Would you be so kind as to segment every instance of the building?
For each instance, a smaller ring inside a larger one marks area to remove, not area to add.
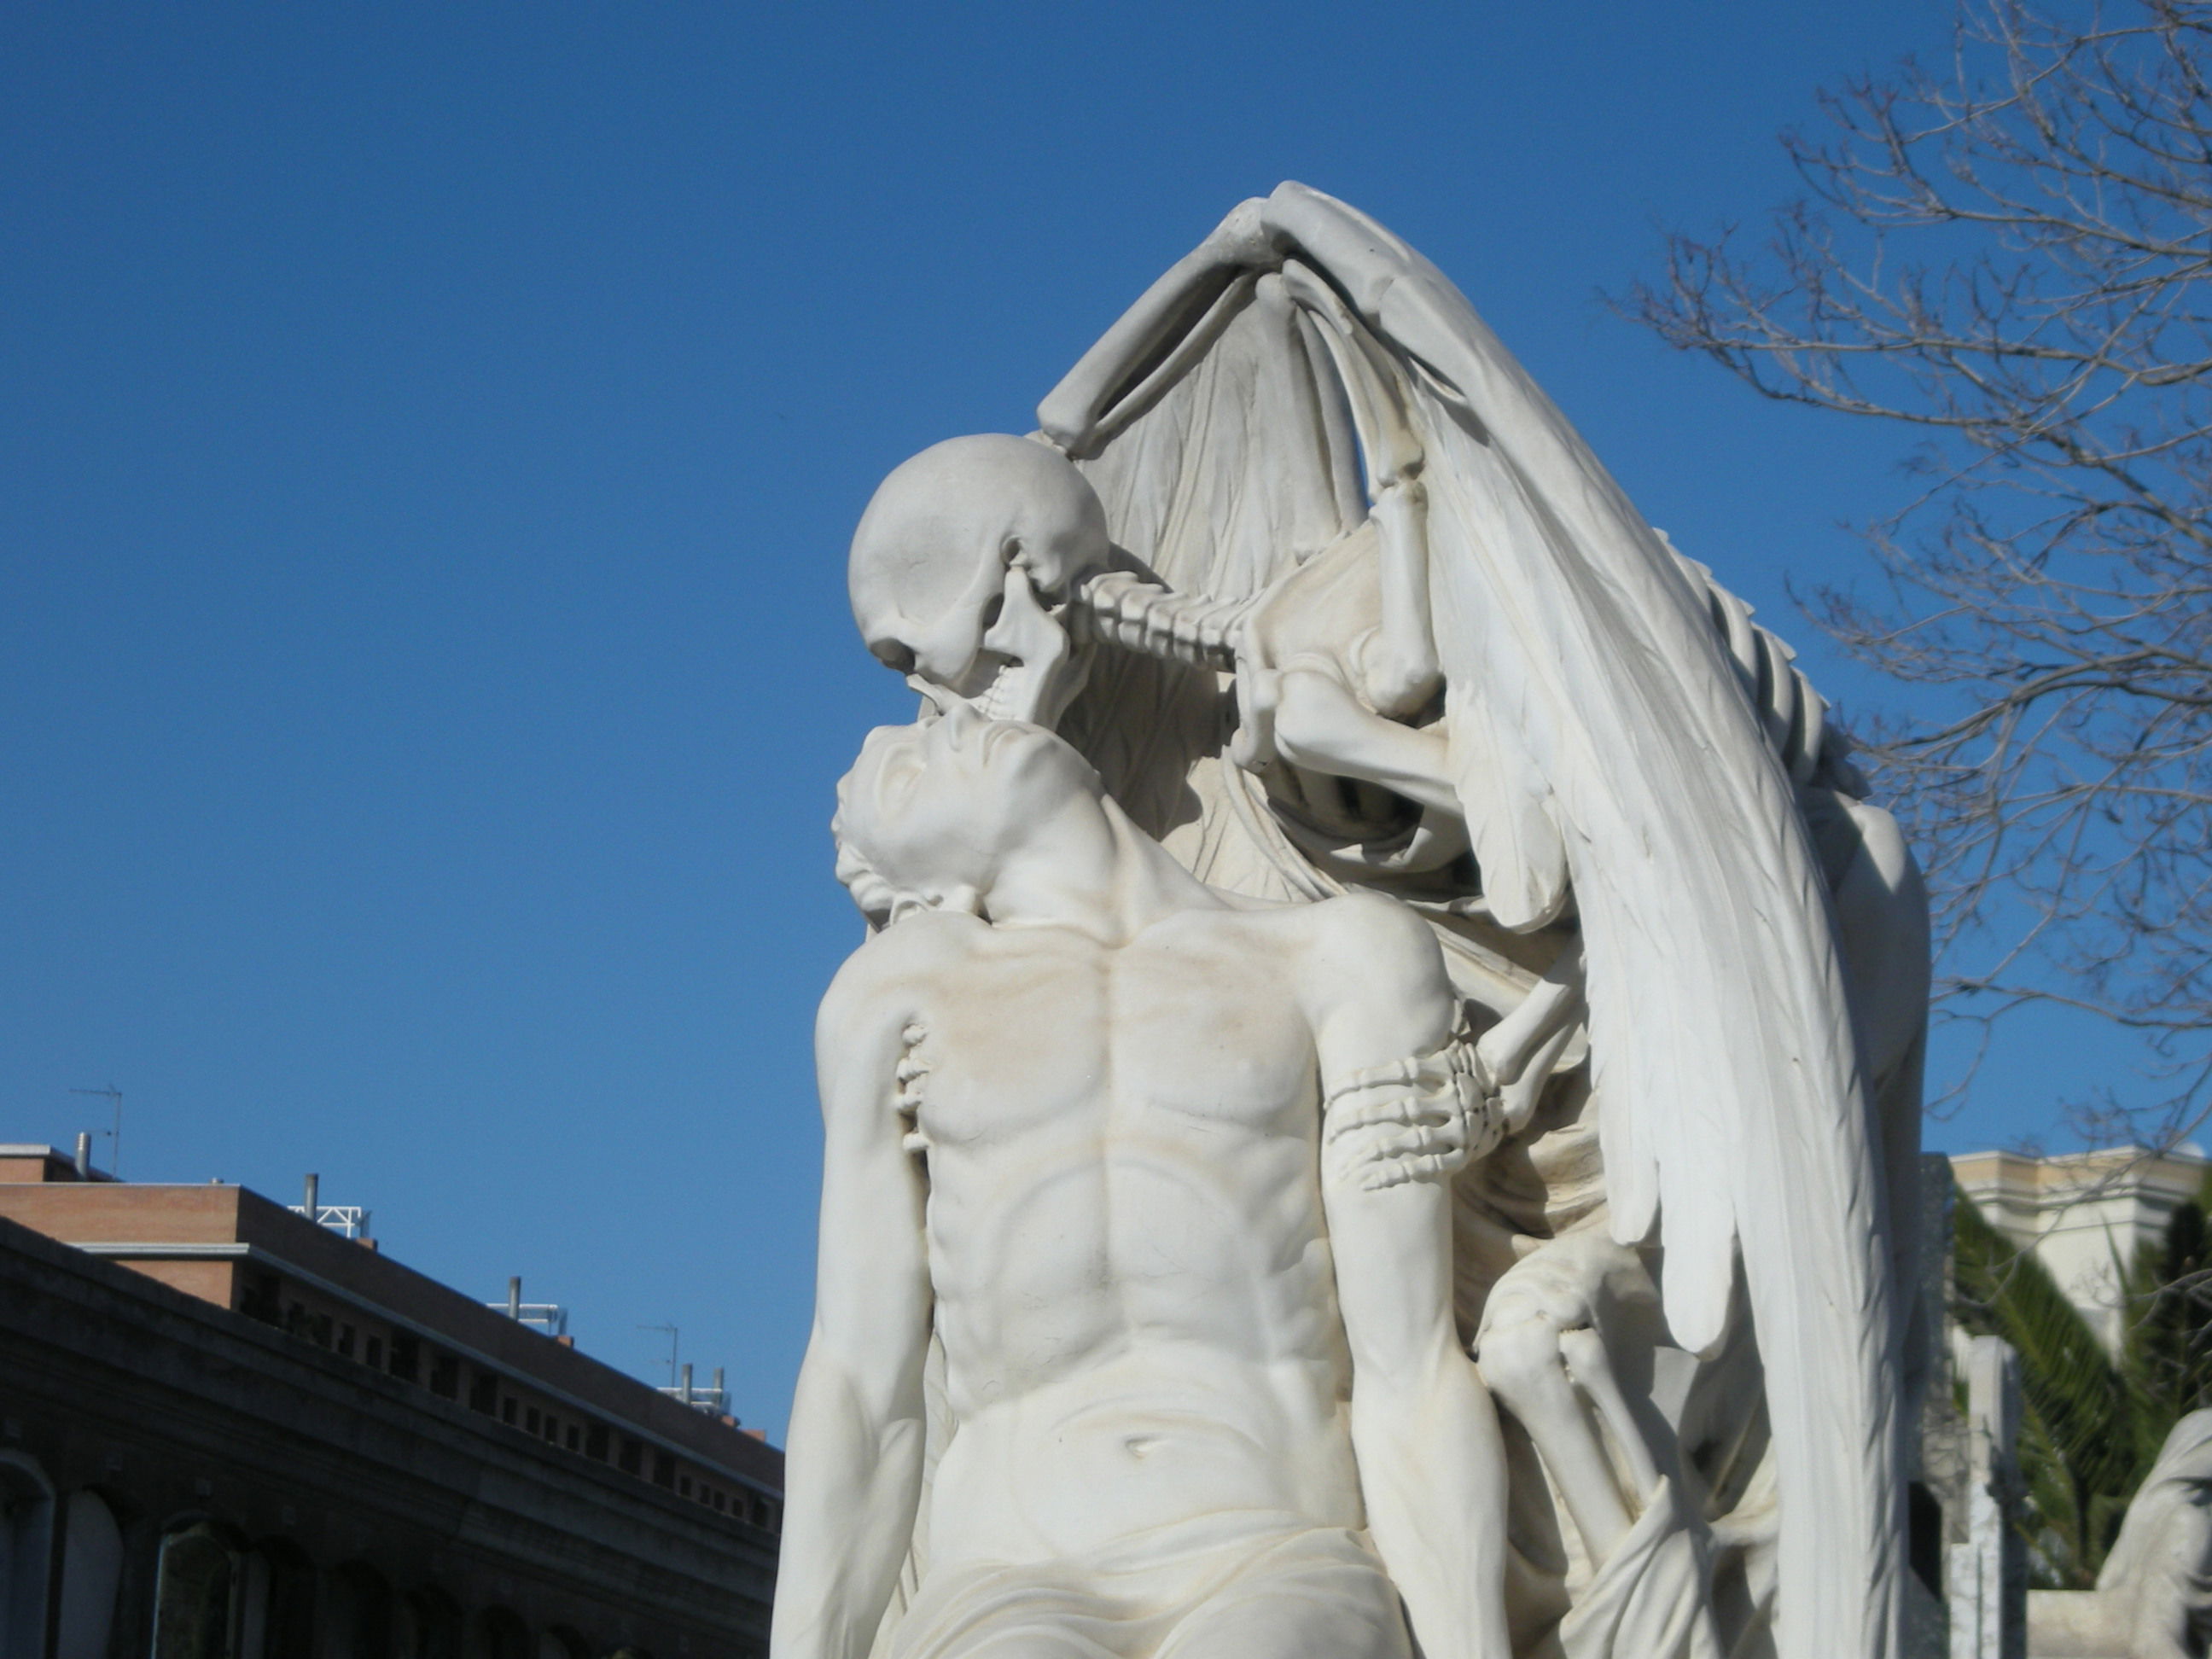
[[[2139,1249],[2160,1244],[2177,1206],[2197,1196],[2211,1164],[2189,1151],[2160,1155],[2138,1147],[2123,1147],[2046,1157],[1993,1152],[1954,1156],[1950,1161],[1959,1192],[1973,1201],[1983,1217],[2020,1249],[2032,1249],[2064,1295],[2088,1319],[2109,1352],[2117,1352],[2123,1336],[2122,1278]]]
[[[316,1222],[238,1186],[125,1185],[46,1146],[0,1146],[0,1652],[50,1659],[672,1659],[680,1655],[754,1659],[764,1651],[781,1514],[781,1455],[727,1418],[695,1408]]]

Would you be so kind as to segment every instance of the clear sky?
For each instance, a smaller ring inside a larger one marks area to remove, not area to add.
[[[808,1042],[814,1001],[860,927],[830,869],[830,788],[868,725],[908,717],[911,700],[858,646],[843,599],[843,548],[872,483],[905,454],[953,433],[1028,429],[1035,402],[1127,302],[1239,199],[1296,177],[1370,210],[1454,276],[1660,526],[1762,609],[1848,708],[1876,693],[1826,658],[1786,594],[1855,568],[1846,531],[1899,498],[1896,435],[1763,404],[1711,367],[1670,356],[1598,300],[1655,265],[1660,227],[1751,221],[1794,189],[1774,134],[1813,119],[1815,87],[1945,42],[1945,13],[1925,1],[1204,5],[112,4],[19,1],[0,11],[0,1139],[68,1140],[106,1110],[71,1089],[115,1083],[128,1097],[121,1168],[134,1180],[238,1180],[289,1202],[311,1169],[329,1201],[371,1205],[387,1250],[489,1300],[520,1272],[528,1297],[566,1302],[586,1349],[650,1376],[672,1322],[699,1366],[727,1365],[738,1413],[780,1436],[808,1318],[817,1147]],[[2049,1024],[2024,1034],[1932,1143],[1957,1150],[2038,1130],[2107,1051]]]

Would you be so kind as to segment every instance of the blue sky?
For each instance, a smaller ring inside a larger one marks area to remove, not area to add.
[[[843,546],[874,481],[911,451],[956,432],[1027,429],[1033,404],[1127,301],[1240,198],[1295,176],[1373,212],[1457,279],[1653,518],[1800,642],[1820,684],[1852,706],[1881,694],[1827,660],[1786,594],[1855,569],[1846,530],[1899,499],[1896,434],[1763,404],[1711,367],[1669,356],[1597,299],[1654,268],[1660,226],[1750,222],[1794,190],[1774,135],[1813,118],[1815,87],[1945,42],[1945,13],[1928,3],[1180,5],[69,5],[23,2],[0,17],[0,1138],[65,1141],[105,1111],[70,1090],[112,1081],[128,1095],[123,1170],[137,1180],[238,1180],[288,1200],[314,1169],[328,1200],[372,1205],[387,1249],[490,1299],[519,1272],[530,1296],[566,1302],[585,1348],[649,1376],[675,1322],[686,1358],[728,1367],[739,1414],[780,1434],[808,1317],[817,1133],[807,1054],[812,1006],[859,926],[830,872],[830,787],[868,725],[906,716],[910,701],[858,646],[843,600]],[[1959,1149],[2041,1129],[2057,1097],[2110,1079],[2111,1045],[2049,1023],[2020,1035],[1933,1144]]]

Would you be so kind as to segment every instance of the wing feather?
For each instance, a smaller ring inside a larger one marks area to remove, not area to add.
[[[1785,775],[1692,588],[1668,550],[1557,410],[1433,266],[1352,210],[1299,186],[1283,187],[1270,209],[1382,339],[1406,356],[1425,445],[1438,652],[1449,683],[1477,685],[1494,715],[1453,756],[1459,791],[1471,814],[1510,817],[1522,885],[1508,898],[1540,917],[1524,801],[1494,802],[1537,786],[1559,827],[1588,960],[1595,1083],[1615,1237],[1662,1244],[1664,1309],[1677,1341],[1709,1352],[1726,1335],[1739,1253],[1767,1378],[1784,1507],[1780,1647],[1790,1659],[1860,1659],[1893,1653],[1898,1634],[1897,1354],[1886,1246],[1889,1222],[1825,893]]]

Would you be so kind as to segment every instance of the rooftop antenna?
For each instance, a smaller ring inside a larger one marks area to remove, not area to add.
[[[303,1217],[312,1224],[350,1240],[368,1243],[371,1212],[367,1207],[356,1206],[325,1206],[319,1200],[319,1174],[310,1172],[304,1176],[302,1204],[289,1207],[291,1212]]]
[[[110,1133],[112,1141],[111,1173],[120,1179],[120,1139],[124,1094],[111,1084],[104,1088],[73,1088],[69,1091],[76,1095],[103,1097],[110,1100],[113,1107],[114,1122],[112,1131],[100,1132]]]
[[[566,1338],[568,1310],[564,1305],[549,1303],[529,1303],[522,1300],[522,1281],[520,1275],[509,1275],[506,1300],[484,1305],[517,1322],[550,1337]]]
[[[678,1385],[679,1328],[672,1323],[658,1324],[641,1324],[636,1328],[666,1333],[670,1339],[670,1347],[667,1363],[669,1369],[669,1389],[673,1391]]]

